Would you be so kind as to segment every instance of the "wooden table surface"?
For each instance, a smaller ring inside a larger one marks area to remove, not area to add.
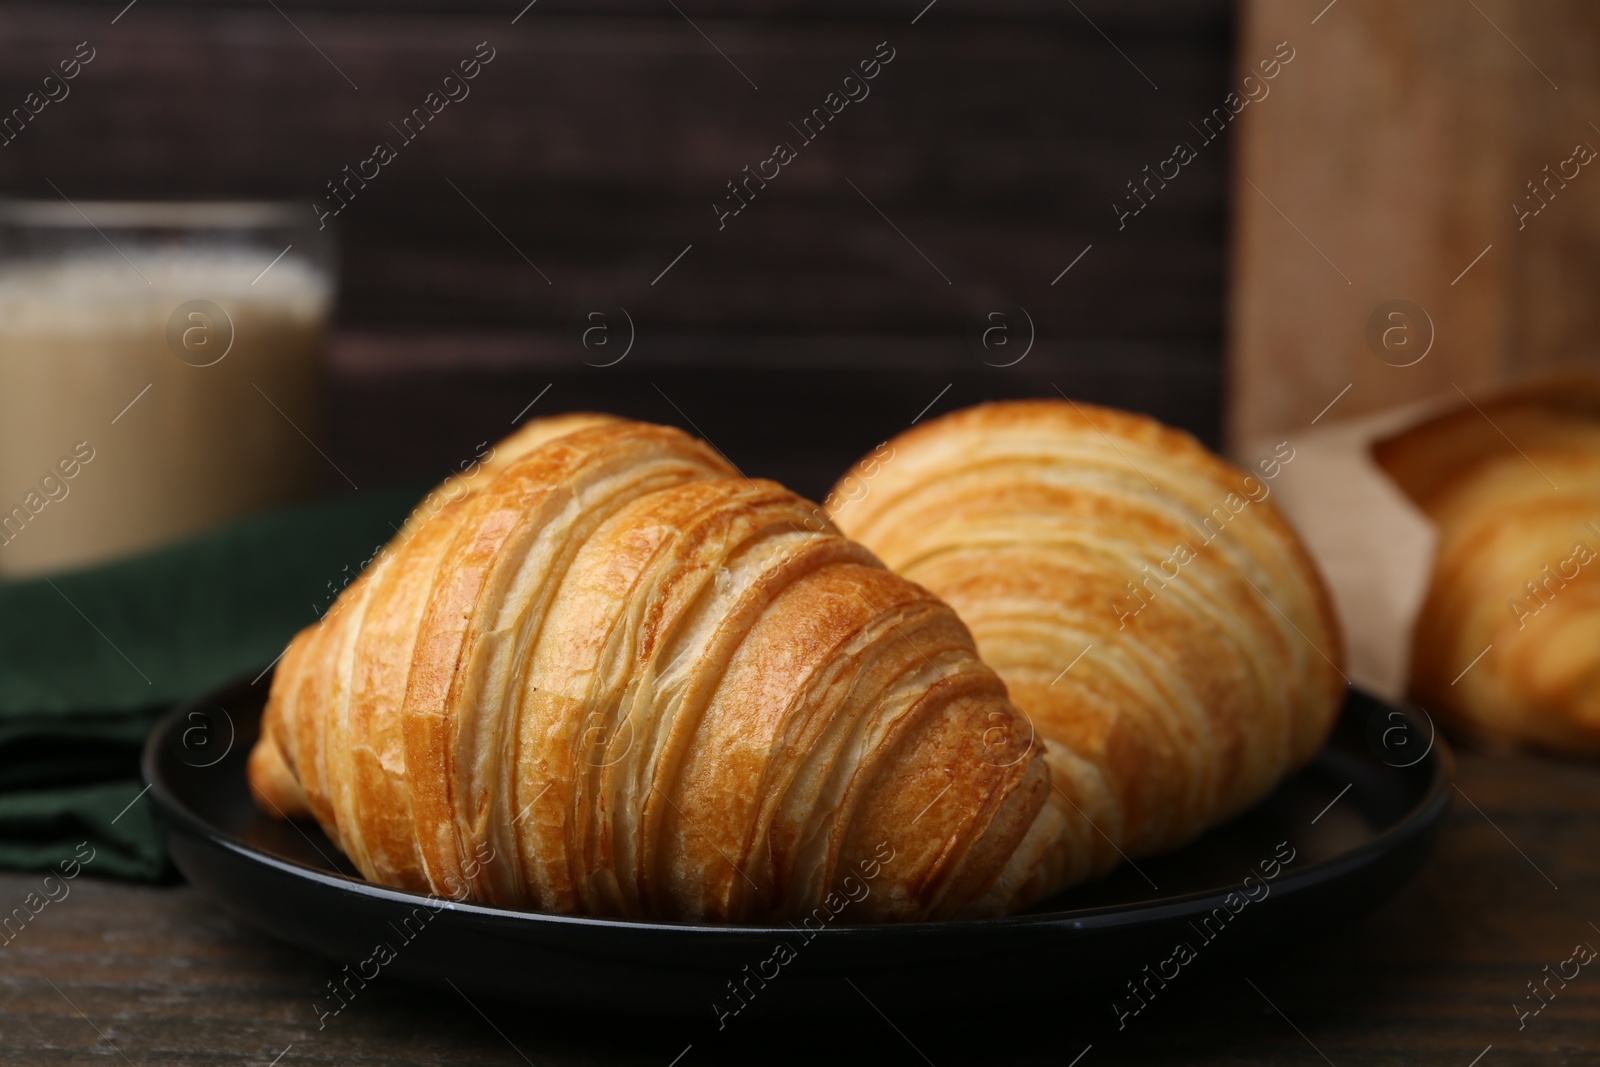
[[[242,926],[188,886],[136,887],[83,877],[0,951],[0,1062],[16,1066],[77,1063],[294,1065],[299,1064],[637,1064],[686,1067],[707,1063],[1044,1064],[1066,1067],[1083,1051],[1091,1025],[1064,1003],[1060,1010],[884,1019],[842,999],[839,1014],[801,1019],[752,1018],[719,1034],[709,1019],[673,1020],[547,1012],[378,980],[321,1031],[312,1007],[331,966]],[[1100,1038],[1077,1064],[1431,1064],[1469,1066],[1600,1063],[1600,968],[1583,968],[1539,1013],[1520,1021],[1513,1005],[1534,1006],[1527,985],[1572,956],[1575,945],[1600,941],[1600,858],[1592,847],[1600,828],[1600,767],[1534,757],[1459,753],[1455,801],[1435,854],[1416,880],[1373,913],[1321,937],[1292,943],[1172,989],[1118,1035]],[[19,901],[40,882],[36,874],[0,873],[0,901]]]

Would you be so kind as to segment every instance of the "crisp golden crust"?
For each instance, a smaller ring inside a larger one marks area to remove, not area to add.
[[[1428,592],[1413,633],[1411,683],[1415,699],[1464,733],[1501,747],[1532,746],[1573,754],[1600,755],[1600,433],[1600,390],[1581,379],[1556,386],[1540,385],[1426,421],[1374,446],[1375,459],[1436,524],[1440,539]]]
[[[312,814],[370,880],[499,904],[585,914],[740,921],[799,916],[848,898],[840,922],[997,914],[1025,905],[1060,883],[1062,807],[1050,793],[1048,768],[996,675],[978,659],[969,633],[948,607],[815,519],[815,507],[774,483],[743,479],[708,446],[676,430],[602,417],[525,427],[464,480],[468,487],[426,505],[321,622],[296,637],[274,676],[261,742],[251,760],[251,784],[269,809]]]
[[[1168,849],[1255,802],[1324,743],[1343,693],[1341,639],[1329,597],[1297,536],[1269,500],[1270,484],[1241,474],[1182,433],[1141,416],[1070,401],[992,403],[950,414],[904,433],[855,466],[829,498],[833,520],[895,569],[951,604],[1049,748],[1055,784],[1072,804],[1063,848],[1070,879],[1104,871],[1119,858]]]

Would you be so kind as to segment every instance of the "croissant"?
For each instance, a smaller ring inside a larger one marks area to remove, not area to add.
[[[970,628],[982,658],[999,672],[1017,705],[1044,740],[1056,787],[1097,830],[1088,875],[1106,870],[1120,858],[1167,850],[1256,802],[1325,742],[1343,693],[1341,638],[1328,594],[1295,533],[1269,501],[1269,479],[1243,475],[1184,434],[1143,416],[1067,401],[985,403],[904,432],[855,465],[825,502],[835,522],[901,574],[948,601]]]
[[[1469,736],[1505,747],[1530,746],[1574,754],[1600,755],[1600,564],[1600,388],[1577,380],[1556,391],[1543,388],[1516,391],[1474,407],[1448,412],[1373,445],[1374,459],[1436,525],[1439,541],[1429,588],[1412,635],[1411,690],[1417,701]]]
[[[677,430],[597,415],[531,422],[471,470],[441,486],[319,622],[296,635],[277,666],[248,776],[258,804],[272,815],[312,816],[366,879],[390,886],[500,905],[587,915],[738,922],[822,913],[856,921],[996,915],[1025,906],[1062,882],[1068,809],[1052,793],[1048,768],[998,677],[977,658],[969,633],[946,604],[885,568],[780,484],[744,478],[710,446]]]

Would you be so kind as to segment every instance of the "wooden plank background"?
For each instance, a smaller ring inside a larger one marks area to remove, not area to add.
[[[355,164],[481,40],[497,57],[339,216],[342,298],[332,453],[358,482],[385,469],[370,451],[402,441],[406,419],[434,417],[448,427],[411,466],[431,473],[496,431],[548,382],[550,407],[600,406],[662,421],[695,423],[738,462],[816,495],[853,457],[904,426],[949,385],[933,412],[1006,395],[1072,395],[1152,411],[1215,442],[1220,434],[1226,152],[1208,150],[1141,215],[1119,230],[1112,202],[1226,93],[1233,20],[1226,0],[1058,5],[1036,0],[915,2],[734,4],[540,1],[512,24],[522,4],[357,3],[172,5],[143,0],[119,16],[120,3],[0,4],[0,101],[18,101],[83,39],[97,51],[64,100],[49,106],[0,154],[0,192],[14,196],[118,197],[279,197],[309,202],[347,164]],[[753,165],[883,40],[896,58],[748,208],[719,232],[711,204],[747,163]],[[635,324],[636,348],[617,368],[586,367],[574,325],[592,308],[623,306]],[[988,367],[971,338],[973,321],[1014,305],[1027,309],[1037,343],[1016,367]],[[365,402],[381,392],[407,411]]]

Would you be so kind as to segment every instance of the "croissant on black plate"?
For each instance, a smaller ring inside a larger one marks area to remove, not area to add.
[[[601,916],[737,921],[798,917],[824,905],[848,922],[995,915],[1021,908],[1060,885],[1090,842],[1078,831],[1000,678],[979,660],[967,629],[943,601],[885,568],[864,548],[813,517],[814,507],[774,482],[745,479],[706,444],[674,429],[594,415],[533,422],[499,446],[472,476],[440,488],[322,620],[296,636],[277,667],[249,777],[259,804],[280,816],[312,815],[367,879],[387,885],[501,905]]]
[[[1328,594],[1298,537],[1270,500],[1270,482],[1230,467],[1190,437],[1146,417],[1086,404],[1048,400],[985,404],[933,420],[894,438],[856,466],[829,498],[834,520],[892,567],[947,601],[970,627],[979,649],[1044,740],[1057,789],[1071,800],[1069,814],[1101,831],[1082,838],[1091,848],[1068,850],[1069,879],[1105,870],[1122,858],[1170,849],[1255,803],[1324,744],[1344,692],[1341,638]]]

